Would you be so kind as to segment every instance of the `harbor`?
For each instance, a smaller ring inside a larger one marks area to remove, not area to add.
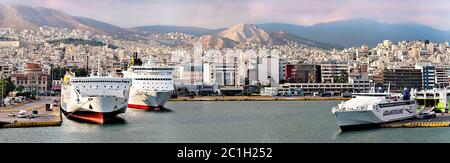
[[[127,110],[126,114],[118,115],[125,121],[118,123],[111,123],[100,125],[70,120],[63,116],[63,124],[58,127],[37,127],[16,129],[12,128],[5,128],[0,130],[0,142],[27,142],[60,143],[74,142],[87,143],[104,143],[108,142],[123,143],[206,143],[214,142],[219,143],[302,143],[323,142],[337,143],[356,142],[369,143],[377,142],[392,143],[419,142],[450,142],[450,128],[446,127],[420,128],[380,128],[346,132],[341,131],[330,113],[330,108],[336,105],[341,101],[243,101],[237,102],[233,101],[201,102],[193,101],[191,102],[168,102],[165,107],[170,111],[160,112],[150,112],[132,109]]]
[[[0,123],[2,128],[48,127],[51,126],[61,126],[63,120],[59,107],[50,111],[46,110],[46,104],[50,103],[54,100],[60,97],[42,97],[42,100],[24,102],[13,106],[5,107],[0,109]],[[295,102],[308,101],[320,103],[327,101],[343,101],[348,100],[348,98],[340,97],[286,97],[252,96],[197,96],[195,97],[179,97],[170,99],[169,102],[185,102],[189,103],[194,102],[220,102],[233,101],[246,102],[244,101],[253,102],[277,102],[281,103],[286,102]],[[383,128],[421,128],[444,127],[450,127],[450,113],[437,113],[436,117],[423,119],[415,118],[388,123],[384,123],[380,125]],[[34,118],[20,118],[16,116],[21,110],[26,110],[29,114],[35,109],[39,114]],[[11,114],[15,114],[14,118]]]

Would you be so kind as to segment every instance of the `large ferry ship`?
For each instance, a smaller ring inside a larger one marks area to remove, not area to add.
[[[171,96],[174,90],[174,86],[172,77],[173,67],[157,65],[154,64],[150,58],[147,63],[143,64],[139,60],[136,53],[135,53],[132,61],[127,71],[123,72],[125,77],[132,78],[132,86],[130,90],[130,97],[128,106],[129,108],[138,109],[159,111],[163,107],[166,102]]]
[[[353,94],[353,98],[347,101],[340,104],[332,109],[332,113],[336,120],[342,131],[351,130],[358,129],[362,127],[368,127],[379,126],[380,124],[390,122],[414,118],[416,114],[417,105],[415,100],[410,98],[409,92],[405,90],[403,95],[399,94],[385,93],[363,93]]]
[[[89,76],[91,77],[77,77],[69,71],[64,78],[61,90],[61,103],[60,105],[63,112],[68,118],[73,118],[95,123],[103,124],[103,123],[119,114],[126,112],[132,79],[124,78],[119,76],[113,77]]]

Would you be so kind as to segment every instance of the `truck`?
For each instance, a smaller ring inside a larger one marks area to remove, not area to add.
[[[14,102],[19,103],[23,102],[24,101],[24,97],[23,96],[19,96],[14,98]]]

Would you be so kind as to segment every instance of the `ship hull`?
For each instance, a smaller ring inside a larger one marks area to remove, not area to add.
[[[380,127],[381,124],[398,121],[408,119],[415,118],[415,111],[416,105],[405,105],[403,106],[399,106],[379,109],[379,110],[350,111],[338,111],[332,112],[342,131],[355,130],[370,128],[376,127]]]
[[[125,112],[126,108],[123,108],[123,109],[116,111],[107,113],[95,112],[87,112],[83,111],[71,112],[66,112],[62,109],[65,116],[70,119],[79,120],[87,122],[99,124],[103,124],[108,122],[117,118],[117,115],[121,114]]]
[[[158,109],[163,108],[165,104],[170,98],[172,94],[172,91],[165,91],[163,92],[152,92],[138,93],[130,95],[130,99],[128,105],[128,107],[133,109],[150,110]]]
[[[130,89],[130,97],[128,107],[133,109],[152,110],[158,111],[164,107],[165,103],[169,100],[171,96],[174,91],[174,86],[172,73],[174,70],[174,68],[169,66],[163,66],[155,64],[150,60],[147,64],[141,65],[132,65],[127,71],[123,72],[124,76],[133,80],[132,85]],[[137,53],[135,57],[137,59]]]

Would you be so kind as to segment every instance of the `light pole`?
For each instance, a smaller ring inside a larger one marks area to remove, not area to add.
[[[51,66],[50,73],[50,80],[48,85],[50,86],[48,90],[49,90],[50,98],[52,97],[52,93],[53,81],[53,74],[54,72],[53,67],[53,63],[51,63],[50,68]]]
[[[0,103],[0,107],[3,107],[4,102],[3,95],[4,87],[3,76],[0,76],[0,89],[1,95],[0,96],[1,100]]]

